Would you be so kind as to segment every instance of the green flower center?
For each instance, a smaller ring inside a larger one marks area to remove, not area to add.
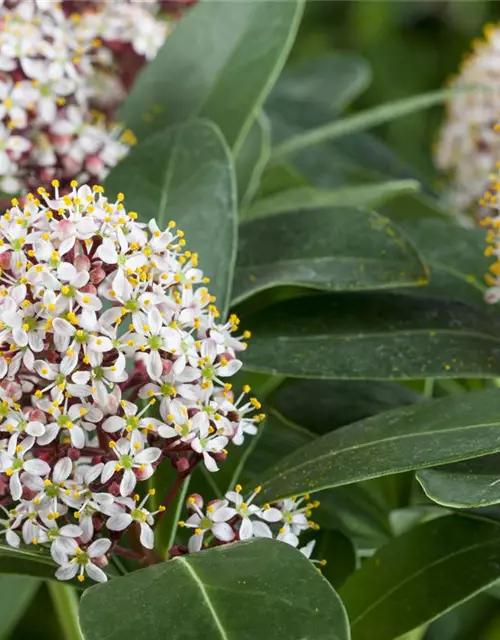
[[[160,336],[151,336],[148,340],[147,342],[150,348],[154,350],[158,350],[163,347],[162,346],[162,340]]]

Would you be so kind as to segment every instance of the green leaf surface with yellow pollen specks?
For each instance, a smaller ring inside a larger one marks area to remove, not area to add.
[[[175,559],[137,572],[124,578],[90,588],[81,600],[80,620],[85,640],[150,640],[154,638],[167,638],[171,640],[246,640],[280,638],[291,640],[349,640],[348,622],[342,603],[328,583],[302,554],[285,543],[261,539],[227,545]]]
[[[304,1],[271,2],[264,0],[253,0],[249,2],[199,2],[177,25],[153,61],[144,68],[120,109],[119,116],[140,140],[167,126],[180,123],[198,117],[205,117],[215,122],[221,129],[230,146],[236,150],[241,146],[259,110],[281,71],[293,42],[303,10]]]
[[[298,378],[349,379],[403,379],[461,377],[494,377],[500,375],[500,321],[491,309],[480,310],[456,301],[403,293],[360,292],[352,293],[310,295],[277,303],[261,312],[243,318],[244,326],[252,331],[252,339],[243,359],[246,370],[264,373],[275,373]]]
[[[389,220],[373,212],[355,208],[339,207],[318,209],[307,212],[297,211],[276,215],[265,219],[246,222],[240,225],[240,242],[235,274],[233,301],[237,303],[260,291],[278,286],[291,285],[334,291],[351,291],[422,285],[427,282],[427,272],[416,250]]]
[[[261,499],[271,501],[293,495],[298,495],[413,469],[418,469],[476,457],[500,451],[500,395],[496,389],[455,396],[392,410],[340,428],[298,449],[260,476],[259,481],[263,486]]]
[[[500,454],[495,454],[471,460],[464,461],[431,469],[423,470],[417,474],[417,478],[428,497],[439,504],[456,508],[472,508],[500,504]]]
[[[143,223],[155,218],[162,231],[172,219],[185,234],[186,249],[199,255],[199,267],[210,280],[208,287],[211,294],[216,297],[216,304],[223,317],[229,302],[237,244],[237,207],[234,169],[228,147],[216,126],[206,121],[194,121],[165,130],[152,136],[132,150],[111,172],[106,181],[106,190],[111,193],[125,190],[127,210],[136,210]]]
[[[361,568],[350,577],[340,590],[341,595],[349,616],[353,640],[393,640],[433,619],[492,585],[500,576],[500,529],[498,525],[451,515],[421,525],[390,542],[364,563]]]

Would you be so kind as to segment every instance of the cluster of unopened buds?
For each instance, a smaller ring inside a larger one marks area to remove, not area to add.
[[[72,184],[70,194],[62,195],[56,180],[51,195],[42,187],[22,205],[14,198],[11,208],[0,219],[0,508],[0,535],[13,548],[22,544],[48,547],[59,566],[56,577],[106,580],[105,568],[110,552],[140,558],[142,554],[119,543],[126,530],[143,550],[154,546],[153,528],[186,478],[200,464],[213,473],[226,458],[228,445],[241,445],[263,419],[258,400],[249,396],[249,386],[236,396],[227,380],[242,367],[237,354],[246,348],[249,332],[240,332],[236,315],[222,323],[195,253],[186,250],[183,235],[172,220],[164,231],[153,221],[141,223],[136,212],[125,210],[122,193],[114,200],[106,199],[102,187]],[[285,500],[279,505],[258,507],[253,504],[257,491],[244,502],[238,490],[208,505],[205,515],[200,497],[194,496],[188,501],[193,513],[184,524],[195,529],[187,549],[177,548],[175,553],[199,550],[206,530],[219,542],[271,534],[269,526],[279,526],[277,537],[297,546],[299,531],[312,526],[307,515],[314,504]],[[141,498],[136,489],[162,464],[171,465],[176,473],[175,485],[166,492],[166,499],[149,512],[146,505],[152,490]]]
[[[457,213],[473,213],[481,218],[485,211],[482,206],[478,207],[478,200],[488,185],[488,176],[495,168],[496,161],[500,156],[500,137],[494,130],[500,109],[500,25],[489,24],[484,27],[484,39],[474,40],[472,53],[466,56],[457,75],[450,84],[454,88],[465,88],[448,99],[446,116],[435,151],[436,165],[450,176],[450,183],[446,195]]]
[[[116,108],[123,99],[144,62],[154,57],[171,29],[172,22],[158,15],[162,3],[125,0],[119,2],[62,0],[0,0],[0,192],[11,194],[23,193],[40,185],[49,186],[52,179],[59,179],[63,188],[74,178],[93,184],[101,180],[127,152],[136,139],[131,132],[114,123]]]

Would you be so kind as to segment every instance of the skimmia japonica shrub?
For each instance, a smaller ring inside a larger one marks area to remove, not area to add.
[[[143,559],[154,546],[154,526],[174,500],[183,480],[199,465],[214,473],[231,450],[255,434],[264,416],[247,386],[238,394],[227,381],[241,368],[240,354],[245,348],[249,333],[240,331],[235,314],[224,323],[206,286],[208,280],[198,266],[198,256],[186,249],[183,234],[172,221],[161,231],[153,219],[147,225],[138,221],[138,213],[125,210],[122,193],[113,202],[104,195],[102,187],[72,184],[72,192],[62,196],[55,180],[53,194],[41,188],[21,206],[16,200],[0,221],[1,302],[0,307],[1,376],[0,475],[1,534],[10,546],[37,545],[50,548],[51,556],[60,566],[55,575],[62,580],[86,576],[104,582],[108,554],[115,553]],[[301,531],[316,527],[308,518],[316,503],[289,499],[273,505],[258,505],[259,487],[246,499],[239,485],[222,499],[204,504],[200,495],[192,495],[186,502],[191,514],[179,524],[193,530],[187,545],[172,549],[172,556],[197,551],[206,546],[257,537],[275,537],[297,547]],[[154,511],[147,508],[151,490],[140,497],[137,490],[162,464],[172,464],[178,475],[173,487],[166,487],[163,503]],[[136,535],[145,553],[122,548],[119,541],[128,529]],[[309,543],[302,551],[309,556],[313,546]]]

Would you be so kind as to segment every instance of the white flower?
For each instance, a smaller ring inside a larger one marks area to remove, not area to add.
[[[99,582],[107,582],[107,575],[95,563],[95,561],[106,554],[109,550],[111,546],[111,541],[107,539],[98,539],[91,544],[85,551],[78,547],[73,550],[61,558],[57,553],[57,557],[64,561],[60,562],[61,566],[56,572],[56,577],[60,580],[70,580],[76,577],[79,581],[84,582],[86,573],[92,580]]]
[[[108,462],[104,465],[101,476],[101,481],[105,483],[109,481],[116,472],[123,472],[122,478],[120,484],[120,492],[123,497],[130,495],[136,486],[137,477],[133,470],[141,470],[144,479],[152,475],[153,471],[152,463],[156,462],[159,458],[161,454],[161,450],[154,447],[143,449],[141,439],[132,435],[131,439],[121,438],[116,442],[109,443],[118,460]]]
[[[154,533],[152,527],[155,515],[164,511],[165,507],[160,506],[158,510],[151,512],[147,510],[144,506],[150,495],[154,495],[155,491],[151,489],[139,503],[139,496],[136,494],[133,498],[118,498],[115,502],[116,505],[122,505],[128,511],[122,511],[110,517],[107,521],[106,525],[109,530],[114,531],[122,531],[130,526],[134,522],[138,522],[140,529],[140,541],[143,546],[148,549],[153,549],[154,545]]]
[[[194,552],[198,551],[202,548],[204,536],[209,530],[217,539],[224,542],[229,542],[233,540],[235,536],[234,530],[228,523],[237,513],[235,509],[228,506],[228,501],[224,500],[214,501],[207,506],[205,514],[192,497],[188,499],[188,505],[194,512],[185,522],[181,521],[178,525],[196,529],[195,533],[189,538],[188,545],[189,552]]]
[[[0,471],[6,474],[9,478],[9,488],[11,495],[14,500],[20,500],[22,493],[22,485],[20,479],[20,475],[23,470],[30,475],[36,477],[47,476],[50,472],[50,466],[42,460],[36,459],[23,459],[34,444],[34,438],[28,437],[21,443],[17,445],[9,443],[9,448],[7,452],[0,451]]]

